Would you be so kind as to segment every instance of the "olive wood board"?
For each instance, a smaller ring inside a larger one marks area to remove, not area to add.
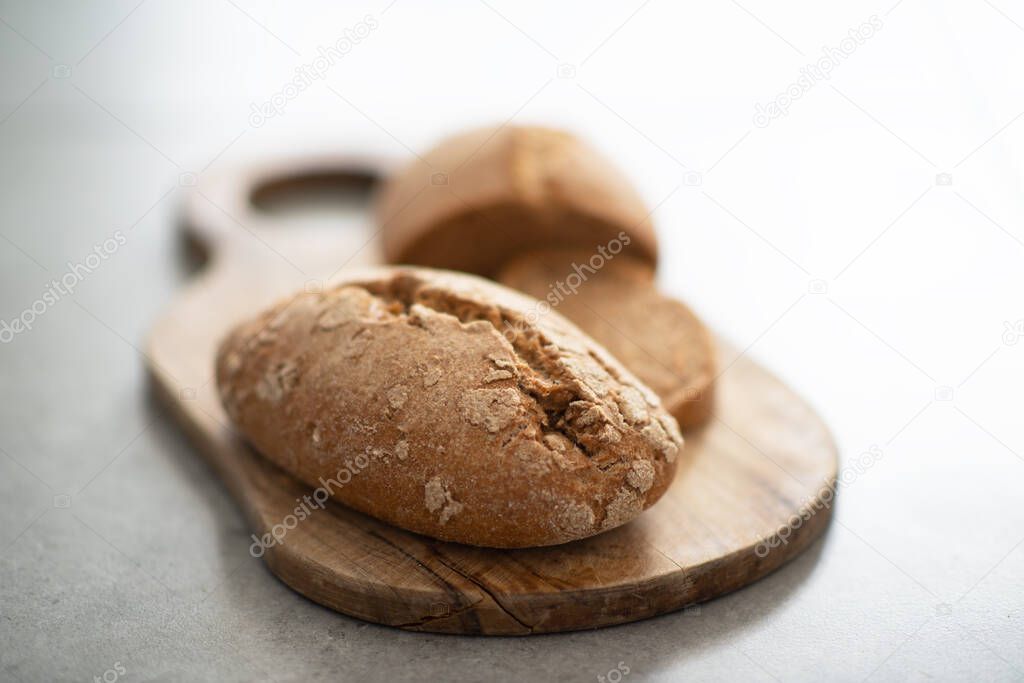
[[[486,549],[433,540],[383,523],[331,501],[299,520],[295,511],[312,491],[254,452],[231,427],[217,397],[213,376],[215,347],[231,326],[294,290],[326,286],[342,267],[380,263],[376,234],[363,211],[322,226],[285,227],[279,219],[254,209],[252,194],[300,167],[281,164],[258,171],[238,170],[204,177],[186,202],[183,225],[207,258],[205,265],[152,328],[147,354],[153,385],[240,505],[256,538],[277,529],[281,542],[252,549],[285,584],[320,604],[357,618],[410,630],[466,634],[513,635],[587,629],[644,619],[713,598],[754,582],[798,555],[828,526],[837,467],[837,452],[829,430],[802,399],[752,360],[720,344],[721,371],[713,417],[706,427],[688,434],[676,479],[662,499],[632,523],[594,537],[558,546],[513,550]],[[374,180],[357,162],[328,158],[302,161],[302,174],[347,179],[366,187]]]

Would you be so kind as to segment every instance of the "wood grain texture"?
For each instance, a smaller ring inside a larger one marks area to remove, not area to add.
[[[724,345],[719,349],[722,369],[713,419],[703,430],[688,434],[678,477],[660,502],[632,523],[596,537],[556,547],[519,550],[492,550],[436,541],[398,529],[331,502],[292,527],[263,556],[271,570],[294,590],[328,607],[359,618],[411,630],[471,634],[528,634],[592,628],[638,620],[706,600],[747,585],[792,559],[827,527],[837,464],[836,448],[826,428],[805,402],[757,364]],[[256,454],[233,432],[215,394],[213,361],[216,345],[231,325],[293,290],[326,282],[342,263],[368,265],[380,259],[366,217],[355,217],[339,229],[292,231],[246,209],[245,226],[233,224],[213,203],[222,197],[210,187],[192,197],[184,213],[195,239],[211,253],[209,263],[154,326],[148,345],[149,367],[155,387],[242,508],[257,537],[284,523],[310,491]]]

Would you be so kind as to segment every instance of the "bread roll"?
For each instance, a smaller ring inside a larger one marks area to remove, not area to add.
[[[381,268],[354,272],[324,293],[300,293],[234,329],[218,350],[216,373],[223,406],[241,433],[266,457],[308,485],[326,489],[337,501],[400,527],[447,541],[502,548],[551,545],[586,537],[628,522],[660,498],[672,479],[682,442],[675,421],[661,407],[657,397],[592,340],[558,314],[537,315],[535,300],[474,276],[425,269]]]

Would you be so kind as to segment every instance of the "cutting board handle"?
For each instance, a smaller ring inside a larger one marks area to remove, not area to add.
[[[382,156],[328,155],[323,156],[305,155],[225,168],[202,174],[185,197],[182,207],[182,223],[189,241],[208,257],[227,251],[240,240],[247,239],[245,231],[261,239],[265,233],[278,227],[279,219],[258,209],[260,201],[279,192],[311,186],[324,185],[349,189],[370,195],[395,165],[395,161]]]

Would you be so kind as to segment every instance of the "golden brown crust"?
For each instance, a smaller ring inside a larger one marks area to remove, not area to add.
[[[377,219],[382,228],[382,244],[387,261],[458,270],[492,277],[505,259],[536,247],[598,247],[625,232],[632,241],[631,253],[655,265],[658,249],[647,206],[621,172],[601,155],[568,133],[535,127],[506,126],[496,129],[483,129],[451,137],[395,175],[382,190],[377,206]]]
[[[586,250],[542,250],[525,254],[509,262],[499,273],[497,279],[505,285],[546,301],[606,349],[660,397],[663,405],[676,419],[684,430],[701,425],[710,417],[713,406],[716,359],[714,343],[708,330],[690,309],[677,300],[663,295],[655,289],[651,266],[622,254],[606,259]],[[592,260],[601,267],[593,269]]]
[[[584,537],[625,523],[655,502],[671,482],[681,441],[675,421],[661,409],[658,399],[604,350],[559,315],[536,316],[535,301],[496,284],[468,275],[412,268],[383,268],[352,272],[328,292],[297,295],[236,328],[221,345],[217,360],[218,387],[227,413],[247,439],[268,458],[307,484],[324,488],[343,503],[398,526],[444,540],[496,547],[546,546]]]

